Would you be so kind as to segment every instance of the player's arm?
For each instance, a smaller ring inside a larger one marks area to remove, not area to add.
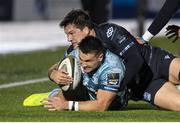
[[[97,93],[97,99],[95,101],[91,101],[79,102],[79,110],[84,111],[106,111],[109,107],[112,102],[117,94],[116,92],[112,92],[104,90],[99,89]]]
[[[84,111],[106,111],[109,107],[111,103],[117,94],[116,92],[113,92],[99,89],[97,93],[97,98],[96,100],[88,101],[78,101],[80,102],[74,101],[67,101],[63,98],[57,97],[52,97],[47,99],[44,103],[44,107],[48,109],[50,111],[60,111],[67,110]]]
[[[142,38],[144,41],[148,41],[152,38],[158,33],[161,31],[161,30],[167,23],[174,14],[179,8],[180,4],[180,0],[166,0],[163,6],[160,10],[158,14],[151,24],[148,29],[142,37]]]

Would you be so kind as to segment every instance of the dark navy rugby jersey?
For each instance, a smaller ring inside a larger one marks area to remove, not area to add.
[[[102,41],[103,45],[107,48],[112,52],[116,54],[121,57],[124,61],[124,62],[126,69],[125,76],[122,86],[121,84],[122,88],[127,84],[132,84],[130,83],[134,81],[140,79],[136,76],[139,76],[142,72],[147,74],[151,74],[147,71],[150,70],[150,69],[148,65],[148,61],[150,60],[150,55],[151,49],[148,47],[138,44],[138,43],[134,37],[124,28],[118,25],[110,23],[105,23],[95,27],[96,37],[97,37]],[[147,82],[150,82],[151,77],[145,79],[147,79]],[[147,85],[147,83],[145,82],[146,84],[144,85]]]

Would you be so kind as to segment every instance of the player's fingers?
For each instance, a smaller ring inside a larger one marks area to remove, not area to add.
[[[56,111],[56,109],[54,108],[50,109],[47,110],[49,111]]]
[[[68,81],[66,82],[72,82],[73,80],[73,78],[69,76],[65,75],[62,75],[59,79],[59,81],[66,81],[64,82]]]
[[[172,41],[173,43],[177,41],[176,40],[178,39],[178,36],[175,36],[175,39]]]
[[[43,101],[44,104],[49,104],[53,102],[53,97],[47,97],[49,98],[44,98]]]
[[[172,26],[169,26],[167,27],[166,28],[167,31],[172,29]]]
[[[170,25],[165,29],[170,30],[171,30],[175,28],[177,27],[174,25]]]
[[[73,82],[73,79],[66,78],[63,78],[59,79],[57,83],[60,84],[65,84],[63,85],[69,84]]]
[[[71,76],[62,75],[60,76],[58,76],[55,80],[55,82],[58,84],[62,84],[60,83],[66,84],[67,83],[68,84],[73,82],[73,78],[69,77]]]
[[[176,33],[169,35],[168,38],[169,39],[176,36]]]
[[[55,111],[55,108],[51,105],[44,105],[44,108],[48,109],[50,111]]]
[[[176,33],[175,31],[171,30],[167,32],[166,35],[167,36],[171,34]]]
[[[47,109],[52,108],[53,108],[53,106],[48,104],[46,104],[45,103],[44,108],[49,108]]]
[[[64,74],[63,75],[62,73],[61,78],[67,79],[71,79],[73,78],[68,75]]]
[[[68,75],[68,71],[67,73],[64,69],[61,69],[60,71],[65,74]]]
[[[54,107],[51,102],[45,102],[43,105],[43,107],[49,110],[50,109],[54,109]]]
[[[42,103],[43,105],[47,103],[48,101],[47,97],[46,99],[45,97],[42,101]]]

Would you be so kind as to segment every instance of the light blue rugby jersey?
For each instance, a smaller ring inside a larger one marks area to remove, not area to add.
[[[125,68],[125,67],[121,59],[116,55],[112,53],[108,50],[107,50],[104,61],[100,67],[98,69],[92,76],[93,77],[89,77],[88,74],[83,72],[83,85],[87,87],[89,94],[91,100],[95,100],[96,98],[96,93],[98,89],[106,90],[108,91],[117,92],[119,96],[123,96],[125,92],[119,92],[119,87],[121,83],[123,78],[124,78]],[[72,55],[78,59],[79,59],[79,51],[80,50],[76,49],[69,53],[71,54],[68,55]]]

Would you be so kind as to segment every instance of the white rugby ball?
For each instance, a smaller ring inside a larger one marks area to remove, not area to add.
[[[70,74],[68,75],[73,78],[73,82],[71,84],[67,85],[60,85],[61,89],[65,91],[71,90],[75,90],[76,86],[77,87],[81,80],[81,68],[79,63],[77,59],[78,58],[76,58],[73,56],[70,55],[68,56],[60,62],[58,70],[59,69],[63,69]]]

